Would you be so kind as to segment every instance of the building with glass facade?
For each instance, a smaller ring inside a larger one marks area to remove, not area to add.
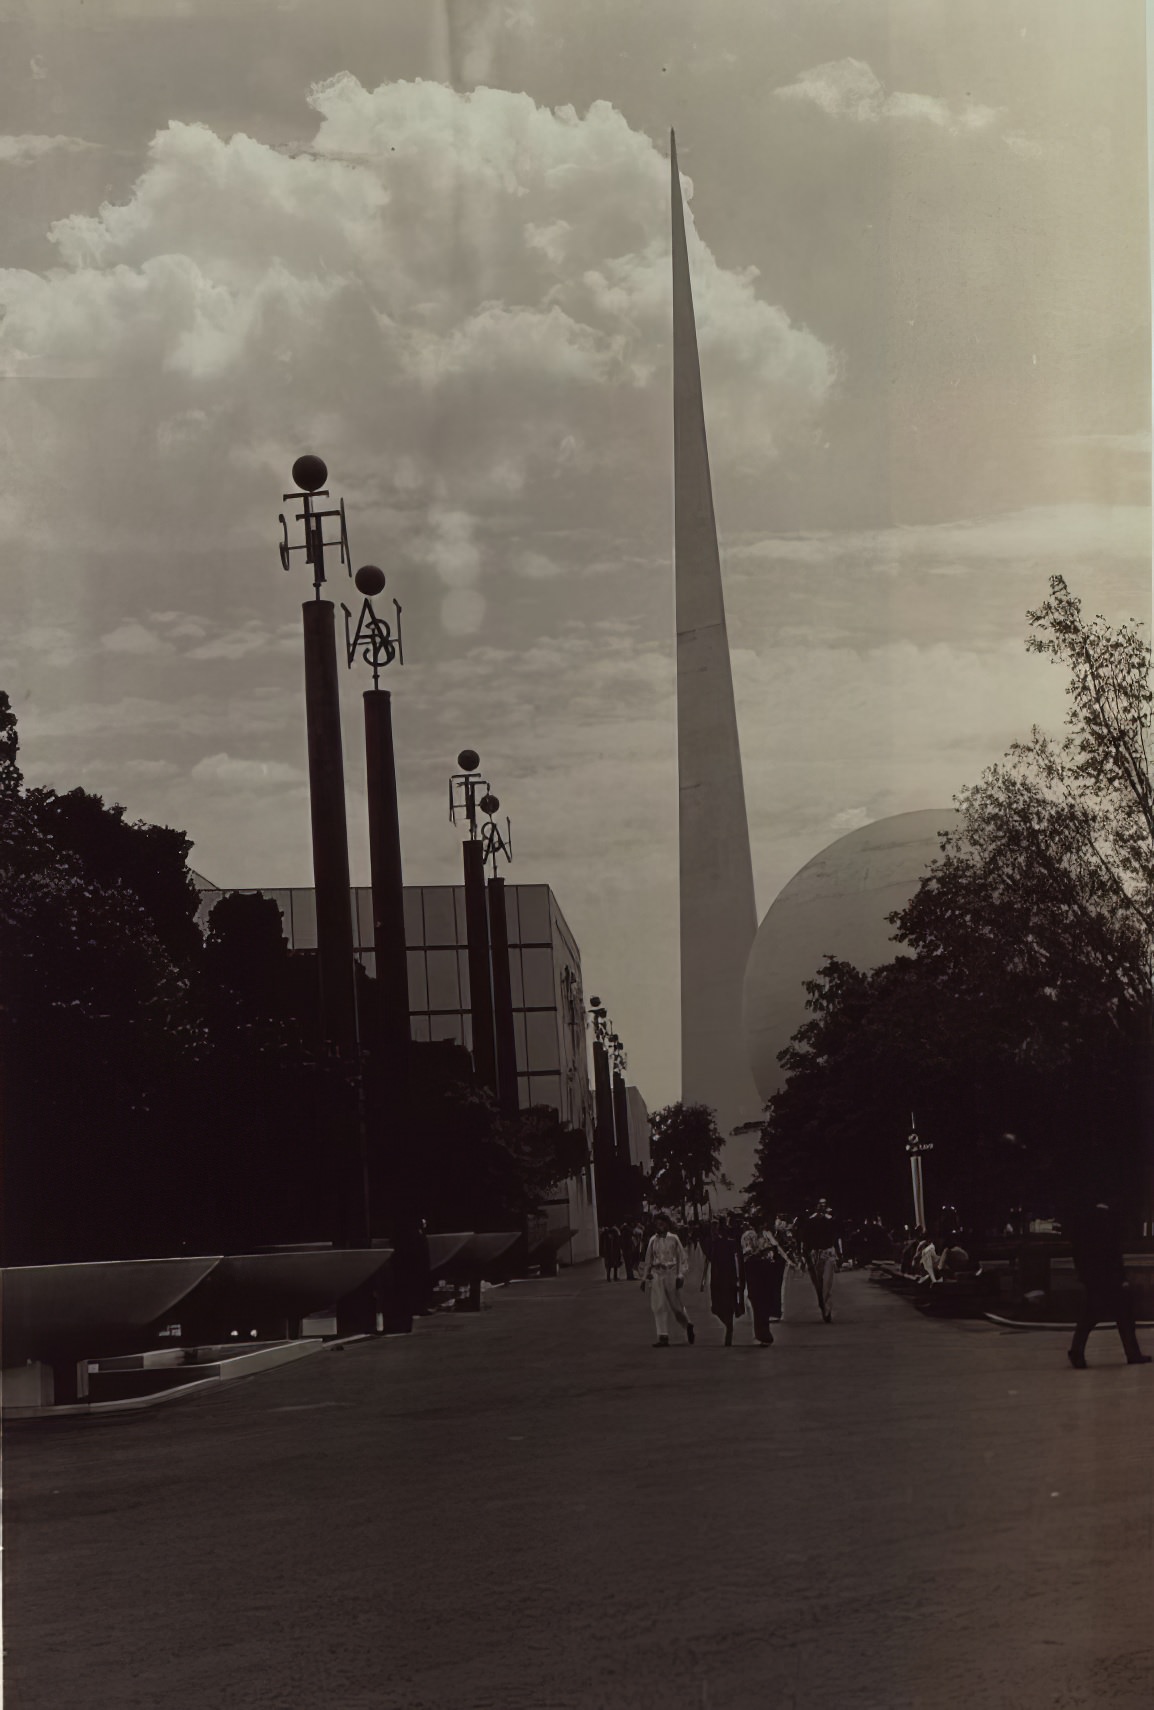
[[[593,1113],[588,1068],[580,953],[549,886],[505,884],[520,1104],[552,1106],[565,1122],[592,1137]],[[411,1036],[416,1041],[452,1040],[472,1050],[469,974],[463,886],[405,886],[404,896]],[[575,1233],[562,1257],[575,1261],[596,1257],[598,1232],[592,1168],[568,1184],[567,1197],[548,1209],[554,1224],[564,1214]],[[265,889],[260,893],[278,902],[290,950],[317,950],[316,896],[311,888]],[[356,954],[370,975],[376,974],[371,889],[358,887],[351,892]],[[228,892],[201,883],[200,923],[204,926],[214,904]]]

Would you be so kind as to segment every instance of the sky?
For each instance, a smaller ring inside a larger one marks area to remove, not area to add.
[[[296,455],[319,452],[347,506],[354,563],[378,562],[404,609],[405,667],[391,670],[407,879],[454,883],[461,856],[445,807],[456,752],[473,745],[514,824],[511,881],[551,883],[581,947],[585,988],[605,1000],[650,1106],[678,1097],[677,794],[674,726],[668,132],[678,131],[759,913],[802,864],[844,831],[891,813],[944,806],[1033,725],[1060,726],[1064,687],[1053,665],[1025,653],[1026,617],[1056,572],[1108,617],[1150,621],[1150,348],[1142,0],[458,0],[0,0],[1,685],[13,696],[29,781],[95,790],[138,818],[186,828],[196,868],[222,887],[310,883],[299,605],[311,593],[304,567],[280,570],[277,520]],[[368,881],[358,669],[343,683],[353,878]]]

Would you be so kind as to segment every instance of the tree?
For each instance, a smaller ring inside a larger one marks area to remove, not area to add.
[[[825,1192],[865,1215],[884,1208],[901,1216],[904,1135],[911,1108],[936,1145],[926,1169],[937,1199],[966,1200],[976,1219],[1021,1190],[1026,1173],[1035,1196],[1056,1204],[1089,1191],[1146,1192],[1144,1153],[1151,1111],[1151,926],[1154,921],[1154,802],[1149,769],[1150,653],[1135,625],[1088,621],[1062,578],[1054,577],[1044,604],[1030,615],[1030,648],[1066,667],[1070,705],[1062,741],[1035,730],[958,799],[960,822],[908,906],[891,918],[903,955],[868,976],[830,960],[809,986],[810,1017],[781,1059],[789,1079],[769,1105],[754,1188],[763,1205],[778,1194]]]
[[[165,949],[137,892],[107,872],[94,873],[67,837],[60,838],[48,791],[24,791],[19,774],[15,723],[5,696],[0,709],[4,753],[0,789],[0,1044],[5,1097],[3,1236],[5,1263],[135,1255],[176,1250],[184,1238],[185,1183],[178,1137],[184,1132],[186,1070],[203,1041],[189,1002],[187,974]]]
[[[709,1186],[731,1186],[720,1173],[720,1156],[724,1142],[711,1108],[701,1104],[684,1104],[679,1101],[654,1112],[651,1118],[651,1195],[658,1205],[684,1209],[691,1205],[696,1208],[705,1204]]]
[[[12,1264],[218,1251],[332,1237],[338,1226],[340,1183],[328,1141],[334,1114],[351,1115],[350,1074],[323,1049],[316,957],[289,952],[276,902],[259,894],[229,894],[215,905],[203,935],[197,922],[198,896],[186,863],[191,844],[181,831],[128,821],[123,808],[80,790],[26,789],[20,772],[17,723],[6,695],[0,692],[0,1064],[4,1091],[3,1259]],[[517,1228],[565,1178],[588,1166],[588,1143],[544,1106],[505,1121],[475,1080],[467,1052],[425,1046],[411,1054],[425,1069],[410,1076],[368,1051],[364,1067],[375,1232],[389,1234],[423,1216],[440,1228]],[[370,1042],[376,985],[358,968],[358,1000]]]

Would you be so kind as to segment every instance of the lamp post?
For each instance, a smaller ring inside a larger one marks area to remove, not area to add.
[[[485,877],[485,851],[478,832],[478,792],[488,795],[488,785],[479,772],[480,759],[476,751],[465,749],[458,756],[459,772],[450,777],[449,796],[450,822],[455,824],[458,812],[463,812],[469,832],[463,844],[463,862],[474,1069],[479,1082],[496,1096],[498,1088],[489,930]]]
[[[314,599],[303,604],[305,694],[322,1042],[325,1061],[335,1073],[326,1077],[335,1095],[324,1099],[323,1127],[338,1170],[335,1245],[366,1246],[370,1238],[366,1145],[360,1060],[334,606],[323,598],[326,549],[336,548],[347,571],[352,572],[343,500],[336,509],[319,509],[318,501],[327,498],[328,469],[321,458],[306,454],[293,463],[292,476],[298,490],[283,496],[300,504],[294,519],[303,524],[303,542],[291,544],[286,519],[281,515],[280,559],[285,572],[291,569],[293,553],[302,552],[313,573]],[[325,522],[339,518],[339,539],[325,542]]]
[[[376,981],[379,1009],[376,1043],[388,1079],[394,1110],[405,1103],[410,1032],[403,884],[397,786],[390,692],[380,687],[380,672],[395,662],[403,665],[400,604],[394,599],[396,634],[376,613],[372,601],[385,587],[385,574],[373,564],[358,569],[354,582],[364,601],[354,630],[350,608],[344,606],[347,663],[351,669],[358,657],[372,668],[373,686],[363,692],[372,903]]]
[[[619,1213],[618,1173],[616,1153],[615,1116],[609,1043],[612,1036],[607,1010],[598,997],[593,995],[589,1004],[593,1027],[594,1098],[595,1102],[594,1141],[594,1166],[599,1213],[607,1222],[616,1223]]]
[[[491,954],[498,1106],[506,1120],[516,1119],[520,1109],[518,1073],[510,964],[505,882],[498,870],[499,859],[512,862],[511,825],[506,817],[506,833],[502,834],[494,818],[501,804],[494,794],[487,792],[477,804],[488,817],[480,833],[483,868],[491,864],[493,872],[487,883],[488,916]]]

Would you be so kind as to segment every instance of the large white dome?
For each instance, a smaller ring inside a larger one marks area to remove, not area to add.
[[[781,891],[760,925],[747,965],[744,987],[744,1030],[751,1069],[761,1097],[767,1099],[780,1088],[785,1076],[777,1060],[807,1016],[804,983],[813,977],[827,954],[867,971],[891,959],[899,952],[886,917],[909,902],[921,877],[940,852],[939,833],[956,825],[958,815],[950,808],[898,814],[863,827],[835,841],[808,862]]]

